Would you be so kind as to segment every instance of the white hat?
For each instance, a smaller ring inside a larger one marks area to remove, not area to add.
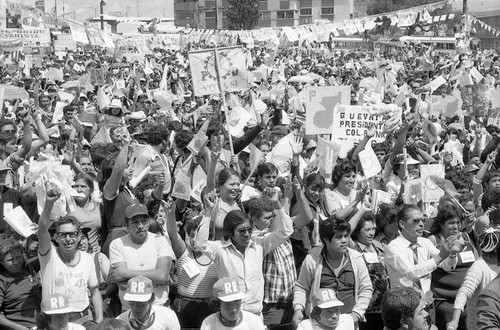
[[[126,119],[131,120],[138,120],[142,121],[148,119],[143,111],[136,111],[126,116]]]

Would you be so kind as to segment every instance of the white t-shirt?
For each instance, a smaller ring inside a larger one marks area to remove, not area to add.
[[[354,324],[353,320],[351,316],[347,314],[341,314],[339,317],[339,321],[335,330],[354,330]],[[312,319],[309,319],[301,321],[297,328],[297,330],[323,330],[326,328],[321,327],[317,322],[313,321],[310,320]]]
[[[264,330],[265,328],[263,321],[260,317],[256,315],[246,311],[242,311],[242,315],[243,315],[241,323],[240,323],[234,327],[228,327],[223,325],[220,321],[219,316],[219,312],[210,315],[202,321],[201,330]]]
[[[73,312],[80,312],[85,310],[90,305],[89,298],[89,289],[94,288],[98,286],[98,282],[93,259],[91,255],[87,253],[79,251],[80,259],[77,265],[73,266],[69,266],[62,261],[57,252],[56,247],[52,245],[50,250],[45,256],[39,255],[41,270],[42,297],[45,298],[54,293],[58,293],[63,295],[67,298],[69,306],[71,306]]]
[[[132,242],[130,238],[130,234],[114,240],[110,244],[109,254],[111,266],[116,263],[125,262],[128,269],[141,271],[152,270],[156,268],[158,258],[163,257],[169,257],[174,259],[174,255],[172,249],[167,240],[164,236],[158,235],[148,232],[148,236],[145,242],[139,245]],[[155,295],[155,305],[163,305],[167,302],[169,290],[168,285],[160,285],[155,287],[154,291]],[[120,289],[119,296],[122,303],[122,310],[126,310],[130,309],[130,304],[122,298],[127,290]]]
[[[180,325],[177,316],[174,311],[169,308],[162,306],[152,305],[152,313],[154,310],[155,316],[154,321],[152,325],[147,328],[143,328],[143,330],[180,330]],[[115,318],[124,322],[132,329],[133,329],[129,321],[131,311],[126,311]]]

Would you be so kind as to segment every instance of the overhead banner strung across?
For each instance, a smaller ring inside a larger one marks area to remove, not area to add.
[[[242,51],[241,47],[231,47],[227,48],[223,48],[189,52],[189,57],[190,67],[195,95],[200,96],[220,93],[226,91],[239,91],[248,89],[246,58]],[[216,51],[218,59],[216,66]],[[220,79],[220,89],[219,86],[218,79]]]
[[[45,45],[50,44],[51,40],[50,35],[50,30],[47,28],[31,28],[29,29],[0,29],[0,39],[4,39],[15,40],[22,38],[24,42],[24,45],[36,45],[37,42],[41,45]]]

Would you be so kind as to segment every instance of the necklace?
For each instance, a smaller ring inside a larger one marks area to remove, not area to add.
[[[219,312],[219,319],[222,325],[228,327],[234,327],[240,323],[241,323],[242,319],[242,315],[241,310],[238,317],[239,318],[235,321],[230,321],[225,319],[222,315],[223,314]]]

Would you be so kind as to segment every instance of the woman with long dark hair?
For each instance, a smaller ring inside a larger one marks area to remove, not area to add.
[[[40,280],[33,268],[26,264],[24,254],[23,247],[13,238],[0,240],[0,329],[16,329],[22,326],[30,329],[36,325],[36,317],[40,310],[41,296],[41,291]]]

